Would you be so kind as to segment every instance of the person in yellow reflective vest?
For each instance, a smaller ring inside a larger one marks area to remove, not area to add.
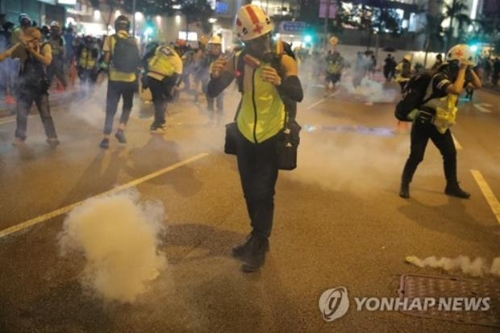
[[[239,76],[242,95],[236,119],[236,149],[238,168],[252,230],[244,244],[233,248],[233,256],[243,261],[242,272],[253,272],[259,269],[264,263],[269,246],[269,239],[273,223],[275,186],[278,176],[278,147],[280,136],[290,114],[291,109],[284,109],[290,105],[296,108],[296,103],[302,100],[303,94],[295,59],[276,47],[284,44],[274,43],[271,35],[274,25],[268,15],[260,8],[254,5],[244,5],[238,12],[236,20],[236,29],[239,37],[245,44],[244,49],[238,54],[217,59],[211,66],[211,79],[207,88],[207,94],[213,98],[230,85],[235,76]],[[245,60],[243,65],[240,59]]]
[[[155,111],[154,120],[150,128],[150,133],[157,133],[161,134],[165,132],[165,114],[168,102],[174,100],[174,91],[180,83],[181,76],[183,71],[183,63],[180,56],[174,47],[164,45],[152,48],[143,58],[143,66],[145,70],[145,74],[146,80],[143,80],[143,89],[149,88],[152,95]]]
[[[83,44],[80,45],[76,52],[77,71],[81,86],[87,86],[91,87],[95,82],[96,77],[95,76],[97,68],[97,62],[99,54],[96,44],[95,44],[92,36],[89,35],[84,38]]]

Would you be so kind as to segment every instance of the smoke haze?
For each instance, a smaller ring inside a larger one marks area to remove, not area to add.
[[[134,302],[139,295],[145,292],[147,283],[154,280],[166,267],[167,262],[165,256],[158,251],[159,237],[163,232],[164,208],[160,202],[139,202],[139,193],[135,191],[128,191],[107,196],[89,199],[69,213],[63,224],[63,229],[59,236],[61,255],[70,256],[84,255],[85,265],[81,281],[84,286],[94,291],[106,301]]]

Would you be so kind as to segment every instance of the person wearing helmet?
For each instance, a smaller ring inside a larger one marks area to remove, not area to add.
[[[176,48],[167,45],[161,46],[157,44],[156,47],[152,47],[144,56],[142,61],[144,69],[144,79],[143,88],[149,88],[151,92],[155,111],[154,120],[150,127],[150,133],[164,134],[166,130],[165,126],[166,122],[165,115],[167,103],[174,99],[175,90],[179,84],[183,69],[182,59],[175,49]]]
[[[470,194],[460,188],[457,175],[457,154],[450,128],[455,122],[458,98],[465,87],[473,89],[481,88],[482,84],[480,79],[472,69],[474,65],[474,54],[467,45],[460,44],[451,48],[446,56],[446,63],[439,67],[437,72],[433,74],[427,89],[425,100],[427,100],[417,111],[411,133],[411,151],[403,170],[399,196],[403,198],[410,198],[409,185],[419,164],[423,160],[427,144],[430,139],[438,149],[443,157],[444,170],[446,181],[445,194],[464,199],[469,198]]]
[[[84,37],[83,42],[78,48],[76,54],[76,60],[77,66],[76,68],[79,79],[80,79],[81,87],[86,87],[91,88],[95,82],[97,69],[97,62],[99,55],[97,47],[92,36],[88,35]]]
[[[215,97],[228,86],[237,75],[242,96],[234,123],[227,127],[226,144],[232,144],[236,151],[239,172],[252,230],[244,243],[233,249],[233,256],[243,261],[242,272],[254,272],[264,264],[266,253],[269,249],[269,238],[273,224],[275,186],[279,174],[278,153],[284,142],[284,129],[290,129],[298,136],[299,127],[294,120],[297,102],[302,101],[303,95],[296,60],[290,55],[285,53],[281,42],[273,43],[272,34],[274,26],[270,18],[261,8],[251,4],[241,7],[237,14],[236,21],[237,34],[244,44],[243,50],[233,56],[218,58],[211,67],[211,79],[206,90],[210,97]]]
[[[401,94],[404,90],[404,89],[410,78],[413,70],[411,65],[412,59],[412,58],[411,54],[406,54],[403,58],[403,60],[397,65],[396,70],[396,81],[400,85],[401,89]]]
[[[53,59],[51,64],[47,69],[47,74],[50,82],[52,82],[54,75],[61,85],[63,90],[66,90],[67,86],[67,82],[64,71],[65,47],[65,42],[61,34],[61,30],[58,21],[53,21],[50,26],[50,37],[49,42],[51,46]]]
[[[120,98],[123,98],[123,105],[119,125],[115,135],[118,142],[123,144],[127,143],[124,131],[129,119],[130,114],[133,106],[133,98],[136,87],[137,71],[140,64],[139,47],[135,38],[129,36],[130,24],[128,17],[124,15],[119,15],[114,22],[116,32],[114,35],[106,37],[103,44],[104,60],[102,66],[108,70],[108,83],[106,101],[106,114],[103,132],[104,137],[100,143],[102,149],[109,149],[109,138],[113,129],[113,122],[117,109]]]
[[[222,56],[222,40],[220,36],[214,34],[208,41],[206,51],[200,62],[199,67],[201,82],[202,92],[206,95],[208,115],[209,119],[208,124],[211,125],[215,124],[220,125],[222,121],[224,92],[222,92],[214,98],[207,95],[207,88],[210,77],[210,68],[216,59]],[[216,104],[217,111],[217,115],[215,118],[215,111],[214,104]]]
[[[9,57],[15,57],[22,53],[15,51],[21,47],[27,55],[27,59],[22,59],[18,79],[19,88],[17,94],[16,125],[15,138],[12,144],[15,146],[23,146],[27,137],[27,124],[29,112],[33,102],[37,106],[47,137],[47,143],[52,147],[56,147],[60,143],[57,136],[53,120],[51,116],[48,94],[48,81],[45,74],[45,67],[51,63],[52,58],[50,45],[47,43],[42,44],[42,35],[38,28],[32,27],[28,27],[20,37],[20,41],[3,53],[0,54],[0,62]]]

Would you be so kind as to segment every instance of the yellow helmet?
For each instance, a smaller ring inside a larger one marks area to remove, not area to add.
[[[220,36],[216,35],[213,36],[209,39],[208,44],[222,44],[222,40]]]

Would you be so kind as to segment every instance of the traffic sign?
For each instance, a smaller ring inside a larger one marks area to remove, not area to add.
[[[302,32],[306,29],[307,25],[306,22],[298,21],[285,21],[280,24],[280,28],[281,32],[288,33],[298,33]]]

